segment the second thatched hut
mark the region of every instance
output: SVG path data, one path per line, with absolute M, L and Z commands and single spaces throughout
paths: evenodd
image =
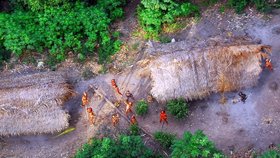
M 214 46 L 202 48 L 195 48 L 191 50 L 177 49 L 172 49 L 169 53 L 165 50 L 164 54 L 156 57 L 149 66 L 150 73 L 152 81 L 152 85 L 151 94 L 159 101 L 165 101 L 176 98 L 182 97 L 188 100 L 192 100 L 205 98 L 212 93 L 239 90 L 242 88 L 250 87 L 256 84 L 262 70 L 261 65 L 261 60 L 263 56 L 267 56 L 266 52 L 270 52 L 270 46 L 255 44 L 242 44 L 240 45 Z M 152 49 L 151 53 L 157 54 L 156 49 Z
M 60 131 L 68 127 L 69 114 L 63 110 L 62 105 L 67 99 L 73 95 L 72 87 L 66 81 L 62 73 L 52 72 L 40 72 L 42 73 L 28 74 L 13 74 L 6 76 L 0 76 L 0 135 L 4 136 L 11 135 L 21 135 L 47 133 L 52 133 Z

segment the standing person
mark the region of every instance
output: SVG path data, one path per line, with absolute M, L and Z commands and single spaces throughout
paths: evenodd
M 242 102 L 245 103 L 246 99 L 247 99 L 247 95 L 242 92 L 239 92 L 238 94 L 240 97 Z
M 161 110 L 160 115 L 160 123 L 164 123 L 162 124 L 166 123 L 168 126 L 167 115 L 165 111 L 166 110 Z
M 112 78 L 111 83 L 111 84 L 115 91 L 120 95 L 122 95 L 122 94 L 119 89 L 114 78 L 113 80 Z
M 268 57 L 265 61 L 265 66 L 268 70 L 273 71 L 273 65 L 272 67 L 271 59 L 268 59 Z
M 150 94 L 147 96 L 147 101 L 148 103 L 152 103 L 154 100 L 153 96 Z
M 133 103 L 127 100 L 124 101 L 124 102 L 126 106 L 126 110 L 125 111 L 127 116 L 129 113 L 132 113 L 132 110 L 131 109 L 133 105 Z
M 135 115 L 132 115 L 131 120 L 130 121 L 132 125 L 137 124 L 137 121 Z
M 119 114 L 115 114 L 113 115 L 112 116 L 112 122 L 113 126 L 116 126 L 119 122 Z
M 95 115 L 92 109 L 93 108 L 87 108 L 88 116 L 89 121 L 91 126 L 95 125 L 94 124 Z
M 127 98 L 128 101 L 130 97 L 132 99 L 134 100 L 134 98 L 132 94 L 128 89 L 125 94 Z
M 80 106 L 84 107 L 89 103 L 88 98 L 88 96 L 86 92 L 84 92 L 82 96 L 82 105 Z

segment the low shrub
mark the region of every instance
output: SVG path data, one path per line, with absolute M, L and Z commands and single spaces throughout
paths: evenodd
M 219 9 L 220 14 L 221 13 L 224 13 L 226 8 L 225 7 L 223 4 Z
M 221 152 L 217 150 L 213 142 L 209 140 L 207 136 L 200 130 L 198 130 L 193 134 L 189 132 L 185 132 L 182 139 L 178 139 L 174 141 L 173 145 L 171 146 L 172 150 L 171 157 L 174 158 L 182 158 L 180 157 L 188 158 L 223 158 L 225 157 Z
M 237 13 L 242 13 L 245 8 L 249 5 L 255 5 L 255 6 L 258 11 L 265 12 L 269 12 L 274 7 L 279 7 L 280 1 L 273 2 L 273 3 L 268 1 L 262 0 L 228 0 L 227 5 L 232 8 L 234 8 Z
M 163 43 L 170 43 L 171 42 L 171 38 L 170 38 L 167 36 L 160 36 L 159 39 L 160 42 Z
M 268 4 L 268 2 L 261 0 L 252 0 L 252 1 L 256 7 L 256 9 L 262 12 L 269 12 L 272 8 L 272 6 Z
M 218 2 L 218 0 L 208 0 L 210 5 L 212 5 Z
M 153 135 L 156 141 L 157 141 L 165 148 L 169 149 L 171 146 L 173 142 L 176 138 L 176 135 L 170 133 L 162 132 L 155 132 Z
M 267 151 L 266 151 L 259 156 L 258 158 L 280 158 L 280 145 L 277 145 L 279 146 L 274 149 L 271 149 Z
M 137 50 L 139 49 L 140 43 L 137 42 L 132 45 L 132 50 L 136 51 Z
M 187 116 L 188 112 L 189 105 L 188 104 L 185 100 L 186 99 L 180 98 L 178 99 L 171 100 L 167 102 L 167 111 L 171 113 L 173 115 L 178 119 L 179 119 L 183 118 Z
M 149 149 L 145 146 L 140 136 L 127 136 L 123 135 L 118 138 L 119 139 L 104 138 L 100 139 L 94 138 L 88 143 L 83 145 L 83 147 L 77 151 L 76 155 L 73 157 L 78 158 L 140 158 L 138 157 L 145 158 L 153 158 L 158 157 Z
M 130 135 L 134 135 L 135 136 L 140 134 L 140 128 L 137 126 L 139 125 L 133 124 L 132 125 L 131 124 L 129 128 L 130 130 Z
M 148 110 L 148 104 L 145 100 L 141 100 L 137 102 L 136 105 L 136 114 L 142 116 L 146 114 L 147 114 Z
M 4 61 L 8 61 L 9 60 L 11 56 L 11 52 L 10 52 L 6 50 L 5 50 L 4 46 L 1 46 L 0 44 L 0 66 L 2 66 Z
M 87 67 L 83 70 L 82 75 L 82 77 L 86 80 L 87 80 L 93 77 L 94 75 L 94 74 L 89 67 Z
M 227 4 L 231 7 L 234 8 L 237 13 L 241 13 L 249 3 L 251 1 L 249 0 L 228 0 Z

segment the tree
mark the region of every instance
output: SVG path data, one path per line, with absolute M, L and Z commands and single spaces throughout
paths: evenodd
M 183 158 L 181 157 L 190 158 L 220 158 L 224 157 L 221 153 L 221 152 L 217 150 L 213 142 L 211 142 L 205 134 L 200 130 L 199 130 L 192 134 L 189 132 L 185 132 L 182 139 L 175 140 L 173 145 L 172 146 L 172 150 L 171 157 L 174 158 Z

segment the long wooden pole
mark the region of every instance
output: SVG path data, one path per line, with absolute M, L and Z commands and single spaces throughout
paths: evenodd
M 91 87 L 94 91 L 94 93 L 98 94 L 100 96 L 112 107 L 116 109 L 118 113 L 124 117 L 128 122 L 130 122 L 126 115 L 125 115 L 117 108 L 116 107 L 109 99 L 100 92 L 99 92 L 97 88 L 96 89 L 92 87 Z
M 98 88 L 94 87 L 91 85 L 90 84 L 90 89 L 93 89 L 94 93 L 95 93 L 103 98 L 108 104 L 109 105 L 115 109 L 116 109 L 119 114 L 123 117 L 124 117 L 126 121 L 130 123 L 130 121 L 125 114 L 122 113 L 109 99 L 99 91 L 98 92 Z M 139 126 L 139 127 L 142 131 L 153 139 L 153 136 L 148 132 L 146 130 Z M 167 152 L 162 149 L 161 149 L 166 156 L 168 157 L 168 156 Z

